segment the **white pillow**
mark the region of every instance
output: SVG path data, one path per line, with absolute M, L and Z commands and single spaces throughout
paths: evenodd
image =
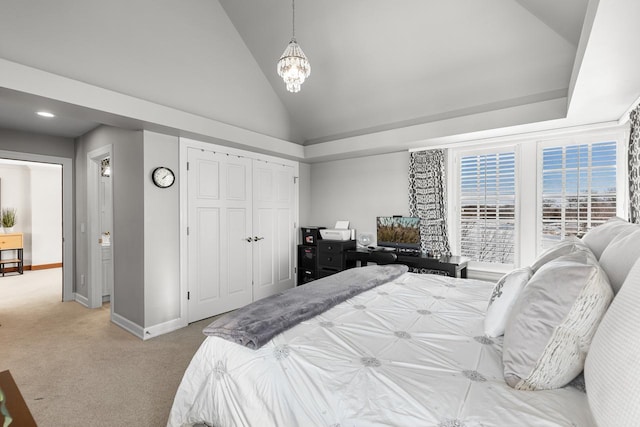
M 611 217 L 608 221 L 589 230 L 582 238 L 583 242 L 589 247 L 599 261 L 604 250 L 615 237 L 621 234 L 624 234 L 629 231 L 633 231 L 637 227 L 623 219 L 618 217 Z
M 602 321 L 594 337 L 586 361 L 584 373 L 590 410 L 599 427 L 637 427 L 640 419 L 640 365 L 639 361 L 640 349 L 640 309 L 640 259 L 635 264 L 629 273 L 624 285 L 612 303 Z
M 574 236 L 569 236 L 545 251 L 540 255 L 537 258 L 531 266 L 532 270 L 535 272 L 545 264 L 559 257 L 573 252 L 577 250 L 589 250 L 586 244 L 576 237 Z
M 491 296 L 484 321 L 484 331 L 486 336 L 491 337 L 497 337 L 504 334 L 506 322 L 517 299 L 533 274 L 533 270 L 529 267 L 524 267 L 512 271 L 506 274 L 496 283 Z
M 625 233 L 617 235 L 609 244 L 603 252 L 600 258 L 600 264 L 607 274 L 615 295 L 622 286 L 631 268 L 640 257 L 640 226 L 629 234 Z
M 590 251 L 576 251 L 547 263 L 534 274 L 518 299 L 507 322 L 503 345 L 504 380 L 512 387 L 522 390 L 535 390 L 559 388 L 567 384 L 583 370 L 585 358 L 595 331 L 613 296 L 606 274 Z

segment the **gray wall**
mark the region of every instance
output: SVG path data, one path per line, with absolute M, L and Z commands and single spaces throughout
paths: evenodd
M 180 222 L 179 165 L 179 138 L 146 131 L 144 137 L 144 285 L 145 328 L 176 319 L 180 316 L 180 243 L 179 226 Z M 161 189 L 154 185 L 151 179 L 151 173 L 157 166 L 166 166 L 172 169 L 176 175 L 176 182 L 169 188 Z
M 0 16 L 0 58 L 99 87 L 246 129 L 288 140 L 293 140 L 289 115 L 227 15 L 217 0 L 164 1 L 148 0 L 109 0 L 83 0 L 81 8 L 73 1 L 52 2 L 48 0 L 3 0 Z M 30 93 L 42 94 L 42 89 L 34 85 Z M 283 46 L 279 43 L 272 70 Z
M 24 153 L 61 157 L 72 159 L 74 158 L 74 140 L 71 138 L 58 137 L 18 131 L 4 129 L 0 128 L 0 150 L 14 151 Z
M 299 226 L 312 226 L 311 219 L 311 164 L 299 163 Z M 298 233 L 297 239 L 298 243 L 302 243 L 300 233 Z
M 87 224 L 87 184 L 86 180 L 87 168 L 86 156 L 88 152 L 112 144 L 113 216 L 114 227 L 113 233 L 114 291 L 112 302 L 115 313 L 144 328 L 144 181 L 145 175 L 143 169 L 143 132 L 133 131 L 104 126 L 79 137 L 76 152 L 76 249 L 77 277 L 83 274 L 87 277 L 88 268 L 87 249 L 87 234 L 80 232 L 81 223 Z M 78 285 L 78 292 L 87 297 L 86 280 L 84 285 Z
M 376 217 L 388 215 L 408 215 L 408 183 L 409 153 L 405 151 L 396 153 L 312 164 L 310 177 L 311 195 L 309 219 L 310 225 L 324 226 L 332 228 L 337 220 L 350 220 L 350 228 L 355 228 L 358 233 L 365 232 L 372 233 L 375 239 Z

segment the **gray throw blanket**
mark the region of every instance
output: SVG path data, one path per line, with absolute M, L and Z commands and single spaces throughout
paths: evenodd
M 276 335 L 362 292 L 395 279 L 408 271 L 408 266 L 395 265 L 378 265 L 349 269 L 338 273 L 256 301 L 217 319 L 203 330 L 205 335 L 220 337 L 253 349 L 259 348 Z

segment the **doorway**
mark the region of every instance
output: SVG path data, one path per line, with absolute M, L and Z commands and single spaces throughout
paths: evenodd
M 61 165 L 62 193 L 62 218 L 61 223 L 62 233 L 62 237 L 59 243 L 62 248 L 62 284 L 61 297 L 62 301 L 71 301 L 75 300 L 75 295 L 73 287 L 74 262 L 73 253 L 74 249 L 72 220 L 73 216 L 73 183 L 72 178 L 73 172 L 72 163 L 72 159 L 60 157 L 0 150 L 0 158 L 43 164 L 57 165 Z

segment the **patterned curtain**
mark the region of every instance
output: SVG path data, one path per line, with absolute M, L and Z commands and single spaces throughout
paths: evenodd
M 423 253 L 432 253 L 436 255 L 451 255 L 447 231 L 445 181 L 445 149 L 414 152 L 410 153 L 409 186 L 409 215 L 421 218 L 421 248 Z
M 630 221 L 634 223 L 640 223 L 640 105 L 630 113 L 631 131 L 629 146 L 629 174 L 630 208 Z

